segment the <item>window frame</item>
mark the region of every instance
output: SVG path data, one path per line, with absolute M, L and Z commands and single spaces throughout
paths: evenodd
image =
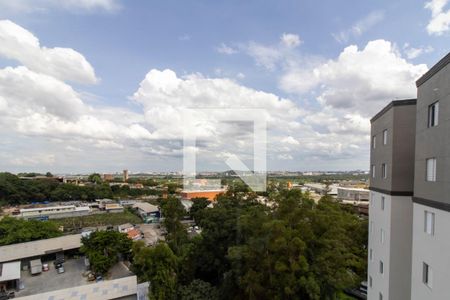
M 433 276 L 432 269 L 428 263 L 423 262 L 422 273 L 422 282 L 427 286 L 430 288 L 432 288 L 433 282 Z
M 383 145 L 387 145 L 388 134 L 388 130 L 386 128 L 384 131 L 383 129 L 382 137 Z
M 425 210 L 424 213 L 424 232 L 429 235 L 432 236 L 434 236 L 435 230 L 435 213 L 427 210 Z M 430 225 L 430 229 L 429 227 L 428 225 Z
M 383 196 L 381 196 L 380 206 L 382 211 L 384 211 L 385 207 L 385 197 Z
M 439 125 L 439 101 L 435 101 L 435 102 L 429 105 L 428 108 L 428 128 L 435 127 Z
M 384 264 L 382 260 L 380 260 L 379 263 L 379 272 L 382 276 L 384 273 Z
M 372 149 L 376 149 L 376 135 L 373 135 L 372 138 Z
M 387 179 L 387 165 L 386 163 L 382 163 L 381 168 L 381 174 L 383 179 Z
M 429 157 L 431 158 L 426 158 L 425 163 L 425 178 L 426 182 L 436 182 L 437 176 L 437 161 L 436 157 Z M 432 162 L 431 170 L 432 174 L 430 176 L 429 171 L 429 162 Z

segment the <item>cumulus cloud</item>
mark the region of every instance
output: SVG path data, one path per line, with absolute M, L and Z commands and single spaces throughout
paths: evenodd
M 193 74 L 182 77 L 178 77 L 174 71 L 168 69 L 160 71 L 153 68 L 146 76 L 133 96 L 134 100 L 142 105 L 146 121 L 152 128 L 154 137 L 165 139 L 170 138 L 179 139 L 183 137 L 183 123 L 189 117 L 199 122 L 203 121 L 201 128 L 191 129 L 195 134 L 204 138 L 215 137 L 221 129 L 234 130 L 238 133 L 247 127 L 241 124 L 239 128 L 231 126 L 218 125 L 217 120 L 226 118 L 227 109 L 260 109 L 271 126 L 288 128 L 294 126 L 295 118 L 303 113 L 291 100 L 280 98 L 273 94 L 260 91 L 245 87 L 229 79 L 223 78 L 208 78 L 198 74 Z M 189 112 L 185 109 L 195 109 Z
M 285 91 L 302 94 L 316 88 L 319 94 L 318 101 L 323 105 L 338 109 L 345 109 L 360 113 L 364 116 L 372 115 L 390 99 L 416 97 L 415 80 L 427 71 L 427 66 L 422 64 L 416 65 L 410 63 L 401 56 L 394 45 L 388 41 L 382 40 L 370 41 L 362 50 L 353 45 L 345 48 L 337 59 L 327 61 L 308 70 L 304 70 L 297 67 L 287 71 L 280 81 L 280 85 Z
M 430 20 L 426 27 L 427 31 L 431 35 L 435 35 L 439 36 L 450 30 L 450 9 L 444 10 L 450 0 L 431 0 L 425 4 L 425 8 L 431 10 L 432 15 Z
M 67 80 L 82 83 L 92 84 L 98 81 L 93 68 L 83 55 L 76 51 L 70 48 L 49 48 L 40 46 L 39 40 L 30 32 L 22 27 L 8 20 L 0 20 L 0 56 L 18 61 L 31 70 L 40 73 L 52 76 L 64 81 Z
M 374 11 L 369 14 L 363 18 L 359 20 L 348 29 L 340 31 L 340 32 L 332 34 L 336 41 L 343 44 L 347 43 L 351 38 L 356 38 L 360 36 L 367 31 L 380 22 L 384 19 L 384 11 Z

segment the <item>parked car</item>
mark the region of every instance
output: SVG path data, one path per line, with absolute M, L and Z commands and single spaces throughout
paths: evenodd
M 63 263 L 59 263 L 55 265 L 55 269 L 56 269 L 58 274 L 61 274 L 65 272 L 65 270 L 62 264 Z
M 49 271 L 49 265 L 47 263 L 43 263 L 45 264 L 42 264 L 42 271 L 45 271 L 43 272 L 48 271 Z

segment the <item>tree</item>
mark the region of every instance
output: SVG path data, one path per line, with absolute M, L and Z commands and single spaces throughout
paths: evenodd
M 138 242 L 133 245 L 133 260 L 132 269 L 142 281 L 149 281 L 150 283 L 149 298 L 157 300 L 176 299 L 177 281 L 177 276 L 176 272 L 177 268 L 177 257 L 166 243 L 160 243 L 153 247 L 145 247 L 144 242 Z
M 190 216 L 197 222 L 199 222 L 201 218 L 201 215 L 203 211 L 211 202 L 206 198 L 193 198 L 192 201 L 193 203 L 189 211 Z
M 82 245 L 80 249 L 89 259 L 93 271 L 100 274 L 106 274 L 111 267 L 116 263 L 117 263 L 120 255 L 124 256 L 128 256 L 130 253 L 132 242 L 125 233 L 122 233 L 114 231 L 95 231 L 88 236 L 82 238 Z
M 28 220 L 18 219 L 7 216 L 0 220 L 0 245 L 7 245 L 11 244 L 27 242 L 36 240 L 52 238 L 61 236 L 63 234 L 58 230 L 58 226 L 54 223 L 50 221 L 46 221 Z
M 180 254 L 182 245 L 187 239 L 187 234 L 186 230 L 181 221 L 186 213 L 184 207 L 179 199 L 171 196 L 164 200 L 161 204 L 161 210 L 163 218 L 163 224 L 167 230 L 167 240 L 171 248 L 176 254 Z
M 177 299 L 184 300 L 214 300 L 219 299 L 217 289 L 207 282 L 198 279 L 194 279 L 190 284 L 183 286 L 178 287 L 178 295 Z
M 88 176 L 88 181 L 93 183 L 100 184 L 102 183 L 102 178 L 100 174 L 98 173 L 93 173 Z
M 49 178 L 53 177 L 53 174 L 51 172 L 47 172 L 45 176 Z

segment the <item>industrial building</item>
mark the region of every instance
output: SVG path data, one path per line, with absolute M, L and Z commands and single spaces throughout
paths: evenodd
M 79 207 L 74 205 L 67 205 L 63 206 L 53 206 L 33 208 L 28 208 L 20 209 L 17 217 L 20 217 L 24 219 L 35 219 L 44 220 L 61 218 L 74 217 L 78 217 L 82 216 L 89 215 L 90 211 L 90 208 L 86 206 Z
M 209 200 L 210 201 L 215 201 L 215 200 L 217 196 L 226 192 L 226 190 L 222 189 L 216 189 L 214 190 L 185 190 L 181 191 L 181 195 L 182 199 L 187 200 L 191 200 L 195 198 L 205 198 Z

